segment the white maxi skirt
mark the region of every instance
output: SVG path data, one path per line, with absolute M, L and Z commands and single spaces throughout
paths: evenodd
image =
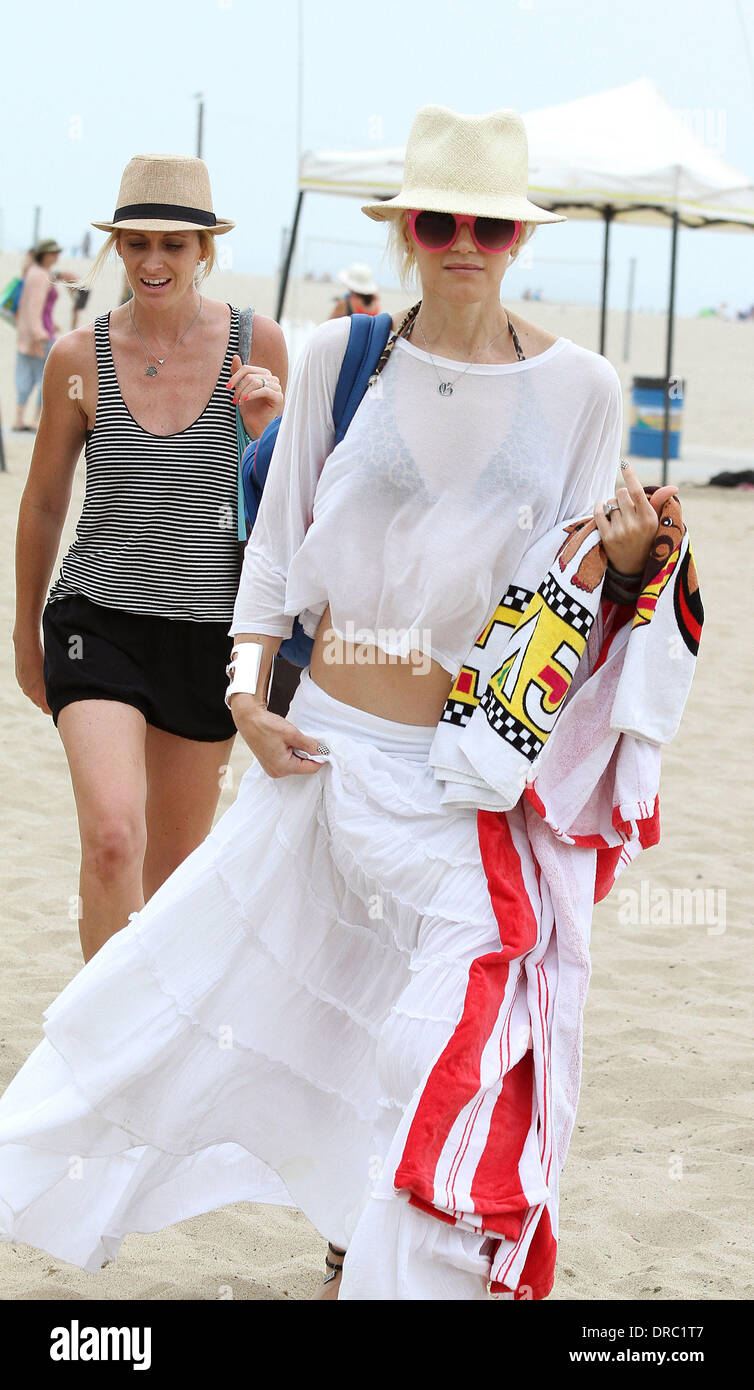
M 271 779 L 255 761 L 243 776 L 235 803 L 147 904 L 83 967 L 45 1013 L 44 1037 L 0 1099 L 0 1238 L 30 1244 L 93 1273 L 115 1256 L 127 1232 L 150 1232 L 235 1201 L 278 1202 L 300 1208 L 326 1238 L 349 1249 L 340 1296 L 347 1299 L 487 1299 L 489 1240 L 418 1209 L 391 1182 L 409 1115 L 463 1011 L 470 966 L 477 957 L 501 947 L 479 848 L 475 810 L 445 807 L 427 756 L 436 728 L 389 721 L 335 700 L 312 680 L 306 668 L 288 714 L 301 731 L 326 741 L 331 754 L 317 775 Z

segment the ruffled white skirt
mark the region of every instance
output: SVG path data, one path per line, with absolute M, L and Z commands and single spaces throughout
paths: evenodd
M 0 1100 L 0 1237 L 28 1243 L 94 1273 L 116 1254 L 125 1233 L 152 1231 L 235 1201 L 271 1201 L 299 1206 L 327 1239 L 349 1247 L 341 1298 L 485 1298 L 489 1265 L 484 1238 L 421 1212 L 391 1187 L 390 1172 L 399 1155 L 401 1123 L 461 1016 L 471 962 L 501 945 L 477 842 L 476 811 L 447 808 L 426 757 L 436 728 L 398 724 L 336 701 L 315 684 L 306 669 L 288 715 L 302 732 L 327 740 L 331 756 L 316 776 L 270 779 L 255 762 L 243 776 L 235 802 L 196 851 L 75 977 L 46 1012 L 45 1036 Z

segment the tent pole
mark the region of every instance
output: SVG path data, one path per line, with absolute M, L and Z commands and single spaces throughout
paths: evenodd
M 290 270 L 294 252 L 304 193 L 303 189 L 299 189 L 289 241 L 285 259 L 282 269 L 275 318 L 280 324 L 284 306 Z
M 636 258 L 632 256 L 629 263 L 629 278 L 627 294 L 627 300 L 624 324 L 623 361 L 628 362 L 630 355 L 631 323 L 633 307 Z
M 606 338 L 607 285 L 608 277 L 608 258 L 610 225 L 615 210 L 610 204 L 603 207 L 604 227 L 602 288 L 599 353 L 605 356 Z
M 662 485 L 666 484 L 668 480 L 669 437 L 670 431 L 670 398 L 673 344 L 675 292 L 678 222 L 678 210 L 674 209 L 672 215 L 671 264 L 666 346 L 665 389 L 664 412 Z

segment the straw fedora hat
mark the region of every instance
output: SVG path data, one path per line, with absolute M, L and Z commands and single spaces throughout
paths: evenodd
M 156 154 L 136 155 L 128 162 L 123 174 L 113 220 L 93 222 L 93 226 L 108 233 L 126 230 L 149 231 L 174 231 L 203 230 L 218 234 L 226 233 L 235 226 L 235 222 L 216 218 L 213 209 L 208 169 L 203 160 L 193 157 Z
M 528 143 L 524 123 L 519 113 L 510 109 L 494 111 L 486 115 L 460 115 L 443 106 L 429 105 L 420 109 L 415 116 L 406 148 L 402 188 L 394 198 L 362 205 L 362 211 L 375 220 L 389 220 L 405 209 L 418 209 L 510 219 L 534 223 L 560 222 L 568 219 L 540 207 L 528 199 Z
M 337 277 L 338 282 L 355 293 L 363 295 L 374 295 L 378 289 L 369 266 L 359 263 L 354 263 L 345 270 L 340 271 Z

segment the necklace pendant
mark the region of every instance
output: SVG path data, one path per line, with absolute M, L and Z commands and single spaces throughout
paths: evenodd
M 156 377 L 158 373 L 157 366 L 151 364 L 147 365 L 145 374 L 149 377 Z
M 439 383 L 438 392 L 443 396 L 449 396 L 453 394 L 453 386 L 449 381 L 445 381 Z

